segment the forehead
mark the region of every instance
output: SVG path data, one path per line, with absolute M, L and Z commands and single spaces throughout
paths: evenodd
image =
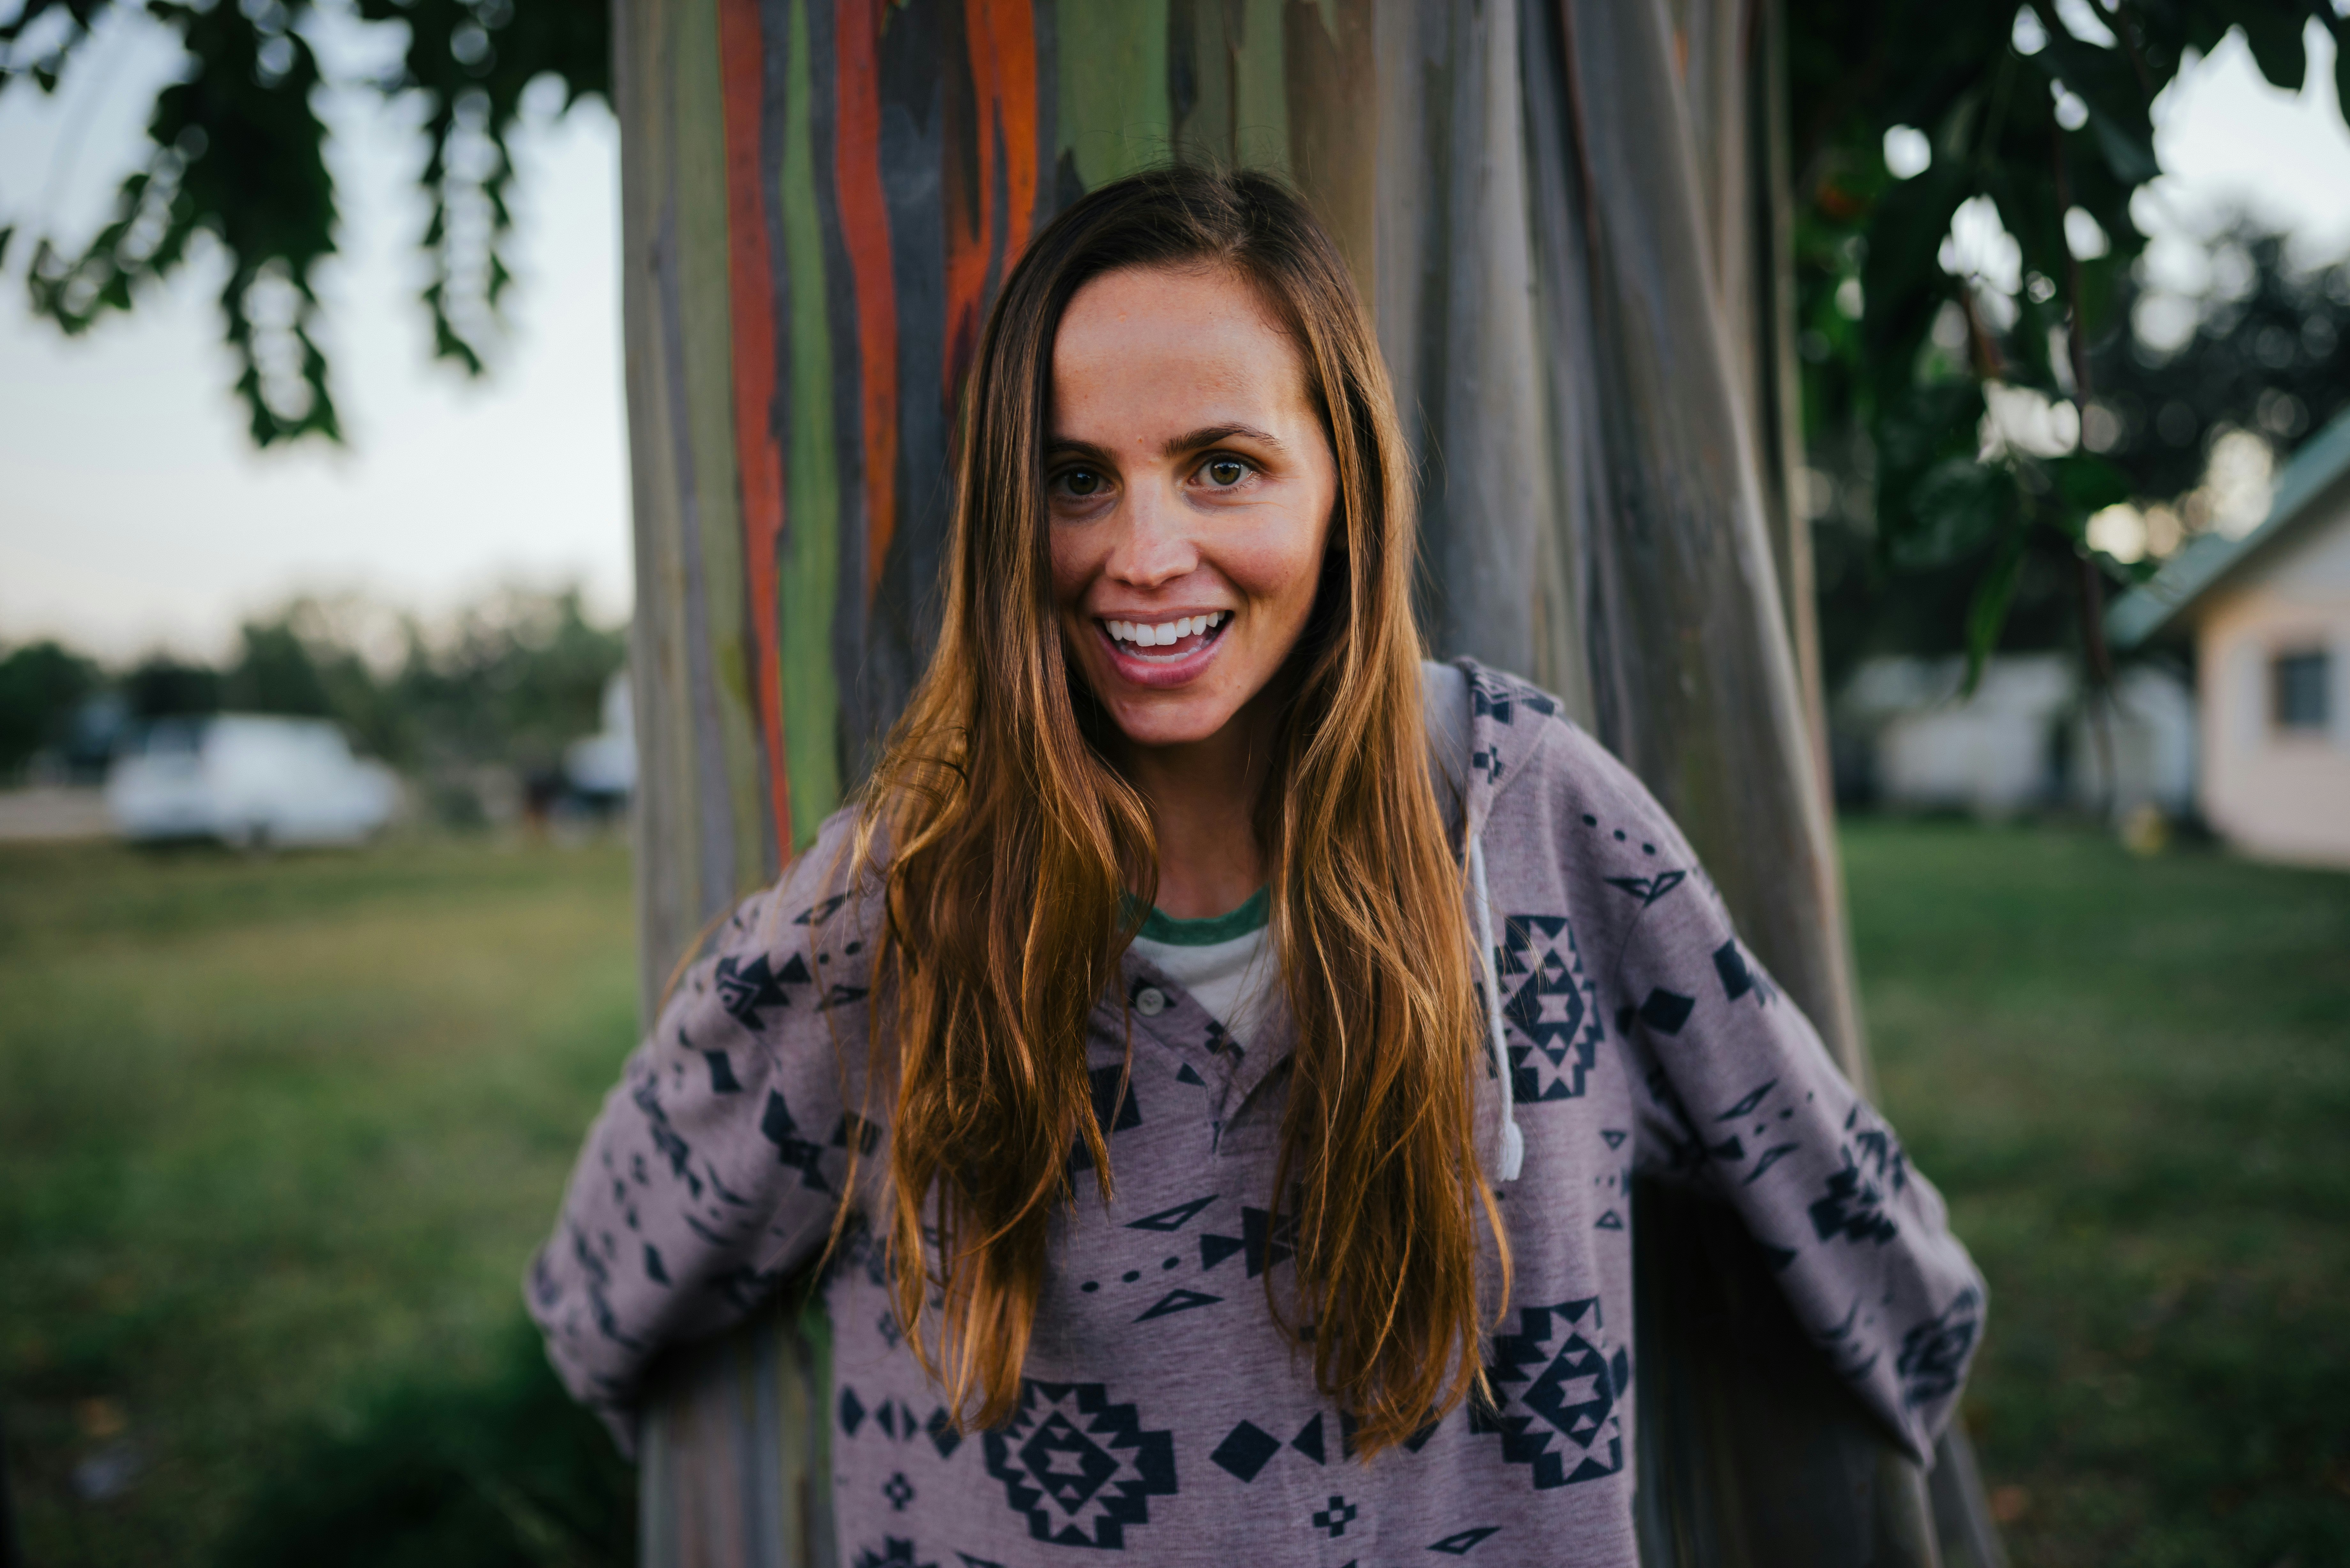
M 1097 276 L 1080 288 L 1065 311 L 1053 348 L 1053 430 L 1055 436 L 1097 435 L 1085 427 L 1105 421 L 1163 422 L 1192 428 L 1218 410 L 1233 417 L 1310 416 L 1303 359 L 1290 334 L 1250 280 L 1228 267 L 1129 267 Z

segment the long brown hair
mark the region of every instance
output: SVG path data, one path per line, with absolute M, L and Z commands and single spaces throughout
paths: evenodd
M 1318 1385 L 1360 1418 L 1357 1446 L 1376 1453 L 1456 1405 L 1480 1378 L 1480 1228 L 1502 1235 L 1472 1138 L 1478 1026 L 1461 885 L 1430 778 L 1409 580 L 1414 535 L 1410 480 L 1382 361 L 1340 254 L 1295 193 L 1262 173 L 1169 167 L 1107 184 L 1061 213 L 1013 270 L 989 318 L 968 392 L 941 641 L 863 800 L 858 870 L 886 886 L 871 1080 L 896 1083 L 886 1227 L 897 1305 L 910 1344 L 962 1417 L 987 1427 L 1012 1414 L 1045 1274 L 1054 1207 L 1071 1199 L 1070 1151 L 1082 1141 L 1107 1200 L 1113 1167 L 1095 1111 L 1086 1053 L 1087 1016 L 1112 986 L 1137 918 L 1121 895 L 1156 889 L 1157 851 L 1147 805 L 1096 743 L 1106 722 L 1065 655 L 1052 600 L 1043 467 L 1054 338 L 1067 302 L 1088 279 L 1130 266 L 1228 266 L 1250 281 L 1292 335 L 1336 464 L 1338 495 L 1315 608 L 1280 678 L 1281 732 L 1254 825 L 1271 877 L 1270 933 L 1297 1034 L 1272 1207 L 1295 1215 L 1296 1293 L 1287 1310 L 1267 1284 L 1274 1317 L 1311 1349 Z M 935 1353 L 922 1332 L 931 1305 L 941 1313 Z

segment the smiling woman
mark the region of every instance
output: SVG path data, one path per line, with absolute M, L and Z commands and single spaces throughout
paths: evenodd
M 1113 722 L 1103 735 L 1126 777 L 1152 800 L 1159 841 L 1159 905 L 1174 915 L 1211 917 L 1237 905 L 1263 881 L 1243 809 L 1260 789 L 1277 721 L 1277 674 L 1296 648 L 1315 603 L 1336 489 L 1336 463 L 1294 339 L 1249 276 L 1230 265 L 1121 268 L 1088 281 L 1071 300 L 1054 342 L 1051 431 L 1045 455 L 1053 591 L 1064 639 L 1089 694 Z M 1206 824 L 1177 805 L 1195 797 L 1228 805 Z
M 1982 1289 L 1935 1195 L 1737 935 L 1678 829 L 1630 774 L 1538 691 L 1474 663 L 1424 665 L 1411 607 L 1412 493 L 1383 363 L 1338 252 L 1294 193 L 1267 176 L 1176 168 L 1104 185 L 1055 217 L 1007 277 L 972 369 L 939 648 L 868 787 L 774 888 L 746 902 L 674 995 L 597 1125 L 530 1292 L 559 1370 L 625 1437 L 660 1347 L 735 1320 L 813 1259 L 832 1327 L 835 1519 L 860 1561 L 1034 1562 L 1033 1542 L 1127 1551 L 1150 1562 L 1368 1562 L 1477 1551 L 1485 1563 L 1633 1564 L 1632 1173 L 1668 1177 L 1727 1201 L 1766 1252 L 1795 1319 L 1892 1436 L 1922 1460 L 1949 1417 L 1980 1330 Z

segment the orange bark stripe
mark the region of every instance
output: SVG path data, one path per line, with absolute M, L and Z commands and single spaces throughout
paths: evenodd
M 1008 212 L 1004 214 L 1003 271 L 1007 272 L 1024 250 L 1034 221 L 1040 151 L 1037 144 L 1038 93 L 1033 0 L 978 0 L 978 7 L 984 15 L 984 31 L 995 60 L 995 113 L 999 148 L 1005 163 Z
M 996 148 L 996 88 L 993 53 L 987 41 L 986 0 L 964 0 L 964 51 L 971 88 L 969 122 L 958 125 L 951 117 L 945 129 L 948 144 L 943 181 L 944 202 L 946 322 L 942 366 L 943 393 L 951 408 L 975 351 L 990 254 Z M 968 158 L 957 157 L 956 138 L 967 138 Z
M 760 147 L 764 82 L 764 44 L 757 0 L 719 0 L 720 63 L 724 132 L 734 420 L 759 726 L 777 847 L 787 859 L 793 843 L 786 748 L 783 732 L 777 561 L 785 522 L 783 459 L 774 418 L 776 386 L 774 283 Z
M 890 233 L 880 170 L 878 47 L 886 0 L 842 0 L 836 25 L 836 193 L 858 314 L 866 514 L 865 587 L 868 605 L 876 592 L 896 521 L 895 471 L 898 454 L 898 344 Z

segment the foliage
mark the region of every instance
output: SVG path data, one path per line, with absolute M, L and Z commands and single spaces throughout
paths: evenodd
M 273 623 L 246 623 L 240 630 L 241 653 L 223 681 L 222 706 L 226 710 L 325 717 L 335 711 L 317 661 L 287 616 Z
M 2129 215 L 2130 196 L 2156 174 L 2150 105 L 2186 61 L 2241 26 L 2267 79 L 2297 90 L 2306 68 L 2303 27 L 2315 17 L 2335 35 L 2337 74 L 2350 89 L 2350 21 L 2307 0 L 2123 0 L 2107 8 L 2032 0 L 2022 7 L 1886 7 L 1852 0 L 1794 0 L 1790 24 L 1799 286 L 1807 432 L 1816 445 L 1865 447 L 1881 565 L 1903 572 L 1965 566 L 1970 585 L 1964 639 L 1973 670 L 1996 644 L 2035 559 L 2068 566 L 2093 673 L 2102 674 L 2101 597 L 2116 567 L 2094 557 L 2085 540 L 2088 516 L 2130 493 L 2129 478 L 2107 456 L 2080 447 L 2044 410 L 2067 404 L 2073 431 L 2098 393 L 2099 349 L 2120 334 L 2128 271 L 2146 243 Z M 1968 203 L 1988 203 L 2017 250 L 2014 272 L 1954 253 L 1953 224 Z M 1904 180 L 1887 166 L 1887 135 L 1905 130 L 1931 161 Z
M 2172 502 L 2200 481 L 2212 439 L 2233 428 L 2283 444 L 2350 409 L 2350 262 L 2303 272 L 2290 265 L 2282 239 L 2238 222 L 2213 237 L 2208 286 L 2186 298 L 2158 296 L 2135 270 L 2118 279 L 2114 309 L 2117 328 L 2092 356 L 2097 397 L 2084 436 L 2126 480 L 2131 498 L 2141 504 Z M 1941 564 L 1919 566 L 1880 547 L 1875 509 L 1856 470 L 1871 455 L 1863 441 L 1840 446 L 1831 431 L 1814 458 L 1847 468 L 1836 499 L 1813 526 L 1824 665 L 1831 690 L 1866 653 L 1941 654 L 1966 648 L 1967 617 L 1990 550 L 1986 545 Z M 2064 646 L 2076 630 L 2078 591 L 2075 555 L 2067 541 L 2060 548 L 2026 550 L 2009 604 L 2002 642 L 2012 648 L 2051 649 Z M 2183 343 L 2159 349 L 2136 330 L 2119 330 L 2148 306 L 2192 312 L 2193 327 Z
M 36 751 L 61 743 L 72 711 L 97 690 L 101 676 L 96 663 L 50 640 L 15 648 L 0 657 L 0 778 L 18 772 Z
M 2132 275 L 2120 280 L 2116 314 L 2134 321 L 2142 304 L 2192 309 L 2196 318 L 2192 335 L 2176 348 L 2157 348 L 2137 332 L 2116 332 L 2091 358 L 2100 403 L 2111 413 L 2104 455 L 2127 473 L 2136 495 L 2166 500 L 2197 484 L 2210 436 L 2230 428 L 2251 431 L 2287 445 L 2350 410 L 2350 261 L 2303 271 L 2291 265 L 2283 238 L 2239 219 L 2213 237 L 2209 280 L 2198 295 L 2173 302 Z
M 627 661 L 627 631 L 590 622 L 576 588 L 550 592 L 506 590 L 465 607 L 438 628 L 360 601 L 299 598 L 241 627 L 236 654 L 220 670 L 162 654 L 150 657 L 119 679 L 127 716 L 138 721 L 230 711 L 331 717 L 365 750 L 411 774 L 487 763 L 541 770 L 556 766 L 567 743 L 599 729 L 604 688 Z M 55 745 L 73 709 L 102 688 L 105 678 L 95 662 L 50 643 L 16 650 L 0 661 L 0 774 L 42 744 Z
M 78 254 L 66 254 L 46 235 L 37 240 L 27 277 L 34 310 L 72 335 L 131 305 L 140 285 L 167 277 L 187 261 L 194 236 L 208 234 L 230 264 L 220 305 L 253 439 L 260 446 L 308 435 L 340 440 L 314 284 L 317 265 L 336 252 L 336 195 L 317 98 L 327 87 L 316 39 L 328 12 L 313 0 L 26 0 L 13 19 L 0 23 L 0 93 L 25 78 L 49 93 L 109 14 L 135 10 L 177 34 L 186 62 L 179 78 L 160 89 L 147 125 L 147 159 L 120 186 L 113 217 Z M 608 7 L 567 0 L 353 0 L 362 22 L 405 26 L 409 41 L 398 73 L 359 85 L 387 97 L 421 99 L 430 150 L 420 180 L 432 205 L 421 242 L 432 267 L 422 298 L 432 317 L 436 354 L 479 374 L 507 284 L 509 139 L 531 82 L 552 75 L 570 102 L 608 91 Z M 14 230 L 0 226 L 0 254 Z
M 566 742 L 598 729 L 603 689 L 626 660 L 626 631 L 597 627 L 587 619 L 577 590 L 549 595 L 510 593 L 463 611 L 444 635 L 429 640 L 411 625 L 404 660 L 382 693 L 389 724 L 387 754 L 398 762 L 499 761 L 533 768 L 553 765 Z M 353 726 L 367 734 L 365 722 L 354 714 Z
M 149 657 L 127 675 L 122 684 L 130 717 L 140 721 L 216 712 L 222 709 L 222 680 L 218 672 L 205 666 L 186 662 L 165 653 Z

